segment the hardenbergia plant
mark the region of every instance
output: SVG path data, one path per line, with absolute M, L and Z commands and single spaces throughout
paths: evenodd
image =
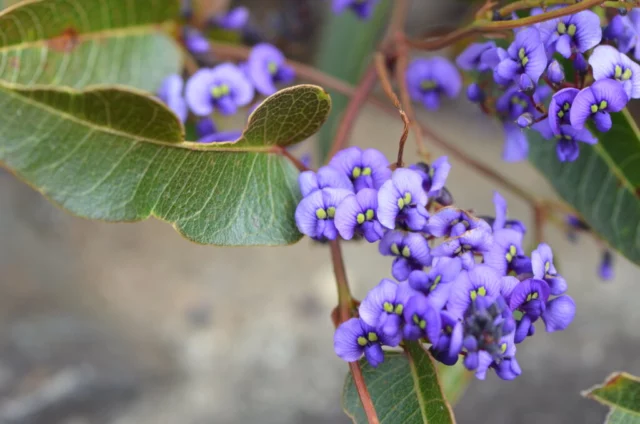
M 568 0 L 533 0 L 470 2 L 474 12 L 465 26 L 414 36 L 405 33 L 409 0 L 325 0 L 334 15 L 350 16 L 349 28 L 333 27 L 321 46 L 321 56 L 335 59 L 316 68 L 287 59 L 278 46 L 265 42 L 251 27 L 249 10 L 241 7 L 204 13 L 197 3 L 168 0 L 25 0 L 0 11 L 0 160 L 12 172 L 56 204 L 78 216 L 115 222 L 142 220 L 152 216 L 169 223 L 185 237 L 197 243 L 222 246 L 293 244 L 305 236 L 317 241 L 317 248 L 330 250 L 339 300 L 333 313 L 335 354 L 350 365 L 343 396 L 345 412 L 357 423 L 450 423 L 456 421 L 437 373 L 455 366 L 482 379 L 490 372 L 505 380 L 528 377 L 516 355 L 534 336 L 566 330 L 579 306 L 566 294 L 569 284 L 556 269 L 552 247 L 545 243 L 542 225 L 553 222 L 574 237 L 579 232 L 590 233 L 603 249 L 599 275 L 606 280 L 613 275 L 613 249 L 640 265 L 640 133 L 626 106 L 640 95 L 640 7 L 636 1 Z M 444 99 L 463 94 L 504 129 L 503 161 L 529 161 L 549 180 L 564 202 L 540 199 L 439 136 L 416 118 L 415 107 L 436 110 Z M 494 216 L 479 216 L 472 210 L 458 208 L 446 180 L 452 170 L 447 156 L 432 157 L 430 143 L 496 183 Z M 347 147 L 356 117 L 366 103 L 402 120 L 405 130 L 398 135 L 397 155 L 390 159 L 374 148 Z M 380 278 L 362 300 L 351 295 L 341 251 L 341 243 L 374 243 L 389 260 L 391 278 Z M 609 422 L 640 422 L 640 383 L 637 378 L 621 372 L 585 394 L 612 407 Z M 507 204 L 498 189 L 517 195 L 530 205 L 535 215 L 532 248 L 522 245 L 528 227 L 507 212 Z M 290 148 L 314 135 L 329 120 L 317 139 L 317 154 L 310 160 Z M 416 149 L 422 161 L 405 164 L 405 149 Z M 385 33 L 375 49 L 367 49 L 378 32 Z M 372 91 L 380 85 L 388 99 L 381 101 Z M 351 49 L 347 58 L 332 50 L 339 46 Z

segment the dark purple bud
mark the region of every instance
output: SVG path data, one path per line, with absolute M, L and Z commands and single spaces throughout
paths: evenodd
M 599 274 L 600 278 L 606 281 L 610 280 L 614 277 L 613 262 L 613 256 L 611 250 L 605 250 L 603 253 L 600 265 L 599 266 Z
M 521 128 L 525 129 L 529 127 L 533 124 L 533 118 L 532 114 L 527 112 L 520 115 L 516 121 L 517 125 Z
M 583 55 L 579 53 L 577 53 L 576 57 L 574 60 L 574 66 L 576 70 L 584 74 L 587 70 L 589 65 L 588 64 Z
M 532 269 L 531 259 L 524 255 L 518 255 L 513 258 L 511 262 L 511 266 L 516 273 L 517 274 L 530 274 L 533 272 Z
M 520 76 L 519 81 L 519 88 L 524 92 L 528 94 L 532 94 L 535 90 L 535 84 L 531 77 L 525 73 Z
M 484 101 L 485 97 L 485 95 L 483 91 L 478 84 L 474 83 L 471 83 L 467 88 L 467 96 L 470 101 L 476 103 L 480 103 Z
M 565 75 L 562 67 L 557 60 L 553 60 L 548 67 L 547 72 L 547 76 L 552 83 L 559 84 L 565 81 Z
M 622 16 L 626 16 L 628 14 L 628 10 L 626 8 L 622 7 L 621 6 L 618 10 L 619 15 Z
M 443 187 L 440 191 L 440 192 L 437 198 L 436 197 L 436 202 L 443 206 L 449 206 L 453 205 L 454 201 L 452 195 L 449 190 L 445 187 Z

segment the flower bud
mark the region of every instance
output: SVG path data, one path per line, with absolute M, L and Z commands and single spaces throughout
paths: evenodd
M 533 117 L 531 113 L 523 113 L 523 114 L 519 116 L 516 122 L 519 127 L 524 129 L 530 127 L 533 123 Z
M 565 81 L 565 75 L 562 67 L 557 60 L 553 60 L 549 65 L 547 71 L 547 76 L 552 83 L 559 84 Z
M 615 39 L 622 35 L 624 28 L 623 18 L 619 15 L 617 15 L 611 19 L 608 26 L 604 29 L 603 34 L 603 38 L 610 40 Z
M 485 100 L 485 96 L 483 91 L 478 84 L 474 83 L 471 83 L 467 88 L 467 96 L 470 101 L 476 103 L 481 103 Z
M 522 74 L 519 79 L 519 86 L 522 91 L 528 94 L 532 94 L 535 90 L 535 84 L 533 80 L 526 74 Z
M 584 74 L 587 70 L 589 65 L 588 64 L 583 55 L 579 53 L 577 53 L 575 58 L 574 61 L 574 66 L 576 70 Z
M 449 190 L 445 187 L 443 187 L 440 191 L 438 197 L 436 198 L 436 202 L 443 206 L 449 206 L 453 205 L 454 201 L 453 197 Z

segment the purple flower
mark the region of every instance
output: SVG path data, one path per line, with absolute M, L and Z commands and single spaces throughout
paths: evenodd
M 339 235 L 334 223 L 334 219 L 338 205 L 348 196 L 352 193 L 348 190 L 340 189 L 325 188 L 325 189 L 315 191 L 303 198 L 296 208 L 295 217 L 296 223 L 300 232 L 316 240 L 333 240 Z
M 491 247 L 493 243 L 493 239 L 488 226 L 485 222 L 486 228 L 481 227 L 468 230 L 458 235 L 456 231 L 453 237 L 447 239 L 439 245 L 432 249 L 431 253 L 433 257 L 446 257 L 453 258 L 458 257 L 462 260 L 462 269 L 471 269 L 476 265 L 474 257 L 474 253 L 483 253 L 488 251 Z
M 525 225 L 520 220 L 507 219 L 508 206 L 506 200 L 501 196 L 499 192 L 494 191 L 493 201 L 495 209 L 495 218 L 493 219 L 492 228 L 494 232 L 506 228 L 512 229 L 524 235 L 527 230 Z
M 391 171 L 389 168 L 389 163 L 385 156 L 379 151 L 375 149 L 367 149 L 363 151 L 358 147 L 355 146 L 339 151 L 331 160 L 328 165 L 344 173 L 353 183 L 356 191 L 366 188 L 370 188 L 379 189 L 391 176 Z
M 428 298 L 420 294 L 416 294 L 409 299 L 404 308 L 404 338 L 408 340 L 417 340 L 421 338 L 425 338 L 432 344 L 438 342 L 441 331 L 441 319 L 439 310 L 433 307 Z
M 484 259 L 484 263 L 498 271 L 501 275 L 505 275 L 514 270 L 511 265 L 514 258 L 524 254 L 522 247 L 523 234 L 512 229 L 501 229 L 493 232 L 494 243 L 490 250 L 483 255 Z
M 466 368 L 476 372 L 476 377 L 481 380 L 485 378 L 487 370 L 491 367 L 499 367 L 506 360 L 515 361 L 516 346 L 513 340 L 513 332 L 515 328 L 511 312 L 502 296 L 492 298 L 480 297 L 471 301 L 465 313 L 463 324 L 464 330 L 463 346 L 467 351 L 464 362 Z M 519 367 L 516 362 L 509 365 L 510 374 L 505 370 L 498 376 L 515 378 L 519 373 Z
M 222 114 L 227 115 L 234 114 L 238 108 L 249 104 L 253 98 L 254 88 L 237 66 L 230 63 L 224 63 L 212 69 L 200 69 L 188 81 L 186 87 L 186 102 L 195 114 L 201 116 L 207 116 L 217 110 Z
M 394 338 L 401 333 L 402 318 L 404 310 L 410 298 L 417 294 L 406 282 L 398 284 L 388 279 L 383 279 L 378 285 L 371 290 L 363 300 L 358 309 L 360 317 L 365 323 L 379 329 L 384 335 Z
M 549 125 L 554 134 L 560 135 L 560 124 L 569 124 L 570 122 L 569 118 L 571 106 L 575 98 L 579 92 L 579 90 L 575 88 L 567 88 L 560 90 L 552 96 L 548 109 L 548 117 Z
M 249 10 L 245 7 L 237 7 L 232 9 L 225 13 L 220 14 L 216 16 L 212 19 L 212 23 L 216 26 L 228 30 L 239 30 L 243 29 L 246 25 L 249 19 Z
M 505 138 L 502 157 L 505 162 L 517 162 L 527 159 L 529 146 L 527 136 L 519 126 L 510 122 L 504 122 L 503 126 Z
M 370 243 L 380 240 L 384 234 L 383 229 L 376 216 L 377 204 L 377 191 L 373 189 L 364 189 L 353 195 L 351 195 L 344 199 L 337 209 L 335 219 L 335 225 L 343 239 L 349 240 L 353 238 L 354 234 L 362 235 Z M 344 176 L 342 173 L 338 175 Z
M 174 112 L 181 122 L 185 123 L 188 113 L 187 104 L 183 97 L 182 92 L 184 84 L 182 77 L 180 75 L 174 74 L 164 79 L 157 93 L 159 98 Z
M 613 255 L 611 251 L 607 249 L 603 252 L 601 261 L 598 270 L 599 275 L 601 279 L 607 281 L 613 279 L 614 275 L 613 262 Z
M 552 83 L 557 84 L 564 82 L 565 78 L 565 74 L 563 68 L 557 60 L 553 60 L 549 65 L 547 69 L 547 76 Z
M 333 0 L 333 13 L 337 14 L 341 14 L 346 8 L 349 8 L 355 12 L 358 17 L 365 20 L 370 18 L 379 0 Z
M 410 286 L 428 297 L 431 305 L 439 310 L 445 307 L 449 297 L 450 291 L 455 284 L 453 284 L 461 271 L 461 262 L 459 258 L 452 258 L 442 257 L 434 260 L 433 265 L 429 272 L 419 271 L 413 271 L 409 276 L 408 281 Z
M 426 266 L 431 265 L 432 259 L 430 254 L 428 242 L 421 234 L 415 233 L 405 233 L 397 231 L 388 231 L 379 243 L 379 252 L 385 256 L 395 256 L 392 268 L 392 274 L 395 279 L 399 281 L 407 280 L 411 272 L 415 270 L 421 270 Z
M 266 43 L 262 43 L 253 47 L 249 56 L 247 63 L 247 72 L 256 90 L 261 94 L 267 96 L 274 94 L 277 91 L 276 84 L 280 83 L 287 84 L 293 81 L 295 77 L 295 72 L 290 66 L 286 65 L 286 60 L 282 52 L 273 45 Z
M 618 50 L 611 46 L 603 46 L 596 47 L 589 59 L 589 63 L 593 69 L 593 76 L 596 81 L 604 79 L 612 79 L 621 83 L 628 98 L 640 98 L 640 66 L 624 54 L 620 53 Z
M 555 295 L 559 295 L 563 293 L 567 290 L 567 284 L 565 279 L 558 274 L 553 262 L 553 254 L 551 248 L 546 243 L 542 243 L 531 253 L 531 263 L 533 275 L 534 278 L 544 280 L 549 284 L 550 290 L 550 294 Z
M 431 217 L 426 227 L 428 233 L 436 237 L 450 236 L 455 235 L 460 235 L 466 231 L 479 228 L 485 231 L 489 231 L 489 225 L 483 220 L 475 217 L 463 210 L 453 207 L 444 207 Z
M 638 48 L 640 44 L 640 8 L 633 8 L 628 15 L 624 17 L 619 17 L 623 25 L 622 32 L 615 37 L 617 41 L 617 47 L 621 53 L 627 53 L 632 50 L 634 50 L 634 57 L 636 60 L 640 60 L 640 48 Z M 620 29 L 616 28 L 616 32 Z M 614 23 L 612 19 L 612 24 Z
M 334 349 L 337 355 L 346 362 L 354 362 L 361 358 L 363 354 L 372 367 L 377 367 L 384 359 L 384 353 L 382 349 L 382 345 L 394 347 L 400 343 L 401 336 L 389 337 L 357 318 L 352 318 L 338 326 L 334 336 Z
M 494 72 L 494 79 L 498 84 L 505 85 L 512 81 L 517 83 L 520 79 L 520 75 L 525 74 L 536 84 L 547 67 L 547 55 L 544 46 L 541 41 L 540 34 L 536 28 L 531 27 L 519 32 L 516 36 L 514 41 L 509 47 L 507 51 L 501 50 L 499 52 L 501 60 Z
M 457 57 L 456 62 L 458 67 L 466 71 L 476 71 L 483 72 L 492 69 L 496 65 L 491 63 L 492 56 L 495 56 L 496 44 L 492 41 L 488 41 L 483 43 L 472 43 Z
M 550 288 L 545 281 L 537 279 L 526 279 L 515 286 L 510 296 L 509 303 L 510 310 L 517 310 L 521 311 L 523 315 L 517 325 L 516 334 L 514 339 L 515 343 L 521 343 L 530 333 L 532 325 L 545 311 L 550 292 Z
M 625 24 L 621 15 L 617 15 L 610 19 L 609 23 L 603 31 L 603 40 L 615 40 L 622 36 L 625 30 Z
M 515 120 L 524 113 L 535 113 L 535 108 L 529 96 L 521 91 L 516 85 L 513 85 L 498 98 L 496 102 L 496 109 L 505 121 L 513 121 Z M 541 99 L 534 97 L 535 102 Z
M 486 97 L 484 92 L 480 86 L 480 85 L 476 83 L 471 83 L 467 88 L 467 97 L 469 101 L 476 103 L 483 103 Z
M 328 166 L 324 166 L 319 169 L 317 173 L 313 171 L 303 171 L 298 177 L 298 181 L 302 196 L 305 197 L 317 190 L 327 188 L 335 188 L 353 191 L 353 186 L 350 180 L 343 174 L 337 170 Z
M 602 31 L 600 25 L 600 19 L 597 14 L 589 10 L 585 10 L 575 14 L 553 19 L 540 23 L 539 27 L 541 38 L 546 46 L 552 51 L 556 51 L 566 58 L 569 58 L 572 54 L 573 49 L 580 53 L 583 53 L 599 44 L 602 38 Z
M 566 329 L 572 321 L 575 315 L 575 310 L 576 308 L 575 303 L 572 298 L 566 295 L 562 295 L 554 299 L 547 303 L 545 311 L 542 315 L 542 319 L 545 324 L 547 332 L 551 332 L 560 331 Z
M 459 354 L 462 350 L 463 338 L 463 327 L 459 318 L 452 315 L 446 311 L 440 311 L 442 331 L 437 342 L 434 342 L 432 347 L 431 352 L 436 359 L 446 365 L 454 365 L 458 360 Z
M 202 143 L 233 141 L 239 139 L 242 135 L 242 131 L 238 130 L 222 131 L 218 131 L 214 121 L 210 118 L 201 118 L 196 125 L 196 129 L 199 136 L 198 141 Z
M 593 118 L 597 129 L 602 132 L 608 131 L 612 127 L 612 122 L 610 112 L 617 112 L 623 109 L 626 105 L 629 99 L 622 85 L 614 80 L 608 79 L 605 79 L 594 82 L 591 86 L 580 91 L 576 96 L 571 107 L 570 114 L 571 125 L 577 129 L 583 129 L 588 119 Z
M 426 208 L 428 197 L 422 186 L 423 181 L 419 172 L 404 168 L 398 168 L 393 173 L 390 180 L 386 181 L 380 188 L 378 194 L 378 208 L 377 213 L 380 223 L 385 227 L 391 229 L 395 229 L 398 222 L 412 231 L 421 231 L 427 223 L 428 215 Z
M 501 295 L 508 296 L 515 285 L 513 282 L 514 277 L 502 277 L 492 268 L 486 265 L 475 265 L 471 270 L 461 272 L 450 294 L 449 300 L 447 304 L 447 311 L 455 316 L 462 317 L 473 301 L 480 297 L 495 298 Z
M 571 162 L 576 160 L 579 155 L 579 142 L 590 144 L 596 144 L 598 140 L 588 129 L 584 128 L 580 130 L 576 129 L 569 125 L 562 125 L 558 127 L 558 134 L 554 134 L 549 124 L 549 120 L 545 120 L 533 125 L 532 128 L 539 132 L 544 138 L 550 140 L 557 139 L 556 151 L 558 159 L 562 162 Z
M 188 51 L 193 54 L 203 54 L 208 52 L 210 48 L 209 42 L 197 29 L 186 26 L 184 29 L 183 36 L 183 41 Z
M 429 197 L 436 197 L 440 194 L 440 190 L 445 186 L 451 167 L 446 156 L 442 156 L 437 159 L 430 165 L 421 162 L 410 166 L 411 169 L 419 173 L 423 180 L 422 186 L 427 193 Z
M 413 100 L 420 102 L 429 110 L 437 110 L 440 104 L 440 96 L 443 94 L 451 98 L 455 98 L 459 93 L 462 87 L 462 80 L 458 71 L 454 65 L 446 59 L 442 57 L 436 57 L 432 58 L 416 58 L 410 64 L 406 72 L 406 78 L 409 92 Z

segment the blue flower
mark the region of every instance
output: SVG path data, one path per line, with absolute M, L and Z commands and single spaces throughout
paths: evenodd
M 548 121 L 550 128 L 553 132 L 553 134 L 560 134 L 560 124 L 570 124 L 570 118 L 569 120 L 571 106 L 575 98 L 579 92 L 579 90 L 575 88 L 566 88 L 561 90 L 560 90 L 552 96 L 551 100 L 548 107 Z
M 313 191 L 312 193 L 302 199 L 298 205 L 295 212 L 295 221 L 300 232 L 308 236 L 317 240 L 333 240 L 338 236 L 338 232 L 335 226 L 334 221 L 336 210 L 341 202 L 352 193 L 348 190 L 342 189 L 325 188 L 325 189 Z
M 212 69 L 201 69 L 192 76 L 187 83 L 185 93 L 187 104 L 196 115 L 207 116 L 217 110 L 222 114 L 229 115 L 234 114 L 238 107 L 249 105 L 254 95 L 254 88 L 238 67 L 230 63 L 224 63 Z
M 181 122 L 185 123 L 188 113 L 187 104 L 182 94 L 184 83 L 182 78 L 180 75 L 174 74 L 164 79 L 157 94 L 160 99 L 174 112 Z
M 458 67 L 466 71 L 474 71 L 483 72 L 494 68 L 497 63 L 493 63 L 495 57 L 497 60 L 496 45 L 493 41 L 488 41 L 483 43 L 471 43 L 456 59 L 456 63 Z
M 536 28 L 531 27 L 519 32 L 516 36 L 514 41 L 509 47 L 507 51 L 499 50 L 501 60 L 494 72 L 494 78 L 497 83 L 502 85 L 506 85 L 512 81 L 517 83 L 520 79 L 520 75 L 525 74 L 536 84 L 547 67 L 547 55 L 544 46 L 541 41 L 540 34 Z
M 600 264 L 598 268 L 598 272 L 601 279 L 607 281 L 613 279 L 614 275 L 613 262 L 613 256 L 612 252 L 608 249 L 603 252 Z
M 439 310 L 431 305 L 430 300 L 426 297 L 419 294 L 415 294 L 409 299 L 404 308 L 403 314 L 405 323 L 403 332 L 405 340 L 417 340 L 425 337 L 431 343 L 436 343 L 439 339 L 441 331 L 441 320 Z
M 360 318 L 367 324 L 379 329 L 382 333 L 388 337 L 395 338 L 398 334 L 402 334 L 403 312 L 410 298 L 417 293 L 406 282 L 398 284 L 388 279 L 383 279 L 379 284 L 370 291 L 361 303 L 358 310 Z
M 458 235 L 454 233 L 453 237 L 446 239 L 439 245 L 433 248 L 431 252 L 433 257 L 448 257 L 453 258 L 458 257 L 461 259 L 463 269 L 471 269 L 476 265 L 474 257 L 474 253 L 487 253 L 493 244 L 493 239 L 487 223 L 486 228 L 482 227 L 470 229 Z
M 372 15 L 375 8 L 379 0 L 333 0 L 333 13 L 337 14 L 341 14 L 345 9 L 349 8 L 354 11 L 359 18 L 364 19 L 369 19 Z
M 295 77 L 295 70 L 286 64 L 286 60 L 282 52 L 273 45 L 266 43 L 262 43 L 253 47 L 248 58 L 246 68 L 248 74 L 256 90 L 261 94 L 267 96 L 274 94 L 277 91 L 276 84 L 287 84 L 292 82 Z
M 440 311 L 442 329 L 438 342 L 434 342 L 431 348 L 431 352 L 434 358 L 446 365 L 454 365 L 458 360 L 459 355 L 462 349 L 463 339 L 464 336 L 462 323 L 459 318 L 452 315 L 446 311 Z
M 550 290 L 550 294 L 555 295 L 559 295 L 563 293 L 567 290 L 567 284 L 565 279 L 558 274 L 553 262 L 553 254 L 549 245 L 545 243 L 541 243 L 531 254 L 531 262 L 533 278 L 545 280 L 549 284 Z
M 208 41 L 197 29 L 185 26 L 183 33 L 183 41 L 185 46 L 190 53 L 195 54 L 203 54 L 209 52 L 210 46 Z
M 495 298 L 501 295 L 507 297 L 511 292 L 518 282 L 514 277 L 506 277 L 499 275 L 497 271 L 487 265 L 480 264 L 467 271 L 461 272 L 456 282 L 456 286 L 452 289 L 447 306 L 447 311 L 455 316 L 462 317 L 473 301 L 480 297 Z
M 612 120 L 609 112 L 617 112 L 623 109 L 626 105 L 629 99 L 622 85 L 615 80 L 607 79 L 602 79 L 594 83 L 590 86 L 580 91 L 576 96 L 571 107 L 570 114 L 571 125 L 577 129 L 583 129 L 587 121 L 591 118 L 594 120 L 596 128 L 602 132 L 608 131 L 612 125 Z
M 445 186 L 451 167 L 446 156 L 442 156 L 437 159 L 430 165 L 421 162 L 410 166 L 409 168 L 418 172 L 421 176 L 423 180 L 423 188 L 427 193 L 429 197 L 436 197 L 440 194 L 440 190 Z
M 327 188 L 332 188 L 345 189 L 353 192 L 353 186 L 350 180 L 343 174 L 337 170 L 327 166 L 325 166 L 320 168 L 317 172 L 311 171 L 303 171 L 298 177 L 298 181 L 302 196 L 305 197 L 317 190 Z
M 597 14 L 589 10 L 585 10 L 575 14 L 553 19 L 540 23 L 539 28 L 541 38 L 546 46 L 550 48 L 552 52 L 556 51 L 566 58 L 570 58 L 574 49 L 579 53 L 583 53 L 598 45 L 602 38 L 602 31 L 600 25 L 600 19 Z
M 493 219 L 492 228 L 494 232 L 495 232 L 504 228 L 512 229 L 519 232 L 523 235 L 525 234 L 527 230 L 525 225 L 519 220 L 511 219 L 507 219 L 507 213 L 508 209 L 506 200 L 501 196 L 499 192 L 494 191 L 493 201 L 495 209 L 495 218 Z
M 592 53 L 589 59 L 589 63 L 593 69 L 593 76 L 596 81 L 604 79 L 610 79 L 615 80 L 621 83 L 628 98 L 640 98 L 640 66 L 624 54 L 613 47 L 609 46 L 598 46 Z
M 389 337 L 372 326 L 357 318 L 352 318 L 340 325 L 337 329 L 334 335 L 334 349 L 337 355 L 345 361 L 350 362 L 356 361 L 364 355 L 372 367 L 377 367 L 384 359 L 384 353 L 382 349 L 382 345 L 394 347 L 400 343 L 401 335 Z
M 533 334 L 533 323 L 545 312 L 547 303 L 550 293 L 550 289 L 547 283 L 543 280 L 530 278 L 523 281 L 516 285 L 511 293 L 509 301 L 509 306 L 513 311 L 517 310 L 522 312 L 522 316 L 517 325 L 516 333 L 514 339 L 515 343 L 520 343 L 528 336 Z
M 618 17 L 623 26 L 622 30 L 614 27 L 614 32 L 619 33 L 613 37 L 617 40 L 617 46 L 619 51 L 626 54 L 632 50 L 634 50 L 634 57 L 636 60 L 640 60 L 640 8 L 634 8 L 629 12 L 628 16 Z M 612 19 L 611 24 L 618 26 L 618 22 L 613 21 Z
M 249 10 L 245 7 L 236 7 L 224 13 L 220 14 L 214 17 L 211 21 L 212 24 L 220 28 L 228 30 L 239 30 L 243 29 L 246 25 L 249 19 Z
M 547 332 L 552 332 L 564 330 L 570 325 L 575 315 L 576 306 L 572 298 L 567 295 L 563 295 L 553 299 L 546 304 L 545 312 L 542 315 L 542 320 L 544 321 Z
M 431 216 L 426 227 L 426 231 L 431 235 L 438 237 L 460 235 L 469 230 L 480 229 L 489 233 L 490 228 L 486 221 L 473 216 L 463 210 L 451 206 L 442 208 L 435 214 Z
M 553 60 L 549 65 L 547 69 L 547 76 L 550 82 L 557 84 L 564 82 L 565 78 L 565 74 L 563 68 L 557 60 Z
M 344 173 L 353 183 L 356 191 L 366 188 L 370 188 L 379 189 L 390 178 L 392 173 L 389 167 L 389 163 L 385 156 L 379 151 L 375 149 L 368 149 L 364 150 L 354 146 L 340 151 L 332 158 L 328 165 Z
M 455 285 L 455 282 L 462 269 L 460 258 L 451 258 L 443 257 L 434 259 L 431 269 L 427 272 L 419 270 L 411 272 L 408 278 L 409 285 L 414 289 L 422 293 L 428 297 L 431 305 L 438 310 L 443 309 L 449 298 L 450 292 Z
M 337 210 L 334 222 L 342 238 L 348 240 L 352 239 L 355 234 L 362 235 L 370 243 L 380 240 L 384 234 L 383 228 L 377 219 L 376 213 L 377 207 L 377 191 L 373 189 L 363 189 L 354 195 L 350 195 L 342 201 Z
M 392 268 L 392 274 L 395 279 L 399 281 L 407 280 L 411 272 L 415 270 L 421 270 L 426 266 L 431 265 L 432 259 L 427 241 L 423 235 L 416 233 L 405 233 L 397 231 L 388 231 L 379 243 L 379 252 L 385 256 L 395 256 L 396 258 L 393 263 Z
M 380 188 L 378 194 L 378 208 L 377 213 L 380 223 L 385 227 L 391 229 L 395 229 L 398 223 L 412 231 L 421 231 L 426 224 L 429 216 L 426 208 L 428 197 L 422 185 L 423 181 L 419 172 L 404 168 L 398 168 L 393 173 L 390 180 L 386 181 Z
M 406 73 L 407 86 L 412 99 L 421 103 L 429 110 L 437 110 L 440 104 L 440 96 L 443 94 L 451 98 L 455 98 L 459 93 L 462 87 L 462 79 L 456 67 L 446 59 L 442 57 L 434 57 L 432 58 L 417 58 L 412 61 L 408 67 Z
M 531 127 L 540 133 L 546 140 L 557 139 L 556 152 L 558 159 L 562 162 L 571 162 L 576 160 L 579 155 L 579 142 L 590 144 L 596 144 L 598 140 L 588 129 L 584 128 L 580 130 L 576 129 L 569 125 L 562 125 L 558 127 L 558 133 L 556 134 L 552 131 L 548 119 L 535 124 Z

